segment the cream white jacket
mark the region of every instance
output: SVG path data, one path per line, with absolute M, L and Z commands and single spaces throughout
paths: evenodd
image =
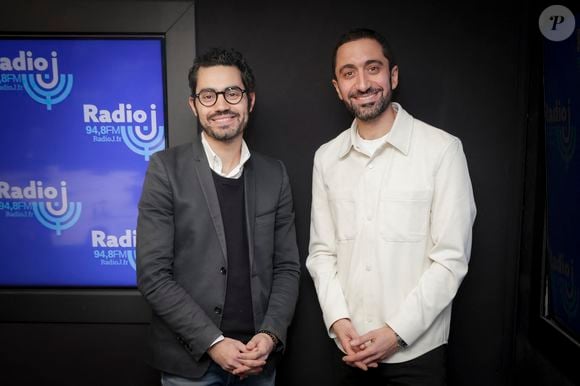
M 447 342 L 449 332 L 452 301 L 468 269 L 472 237 L 472 228 L 476 211 L 467 165 L 460 139 L 415 119 L 398 104 L 392 103 L 397 115 L 386 141 L 371 157 L 361 152 L 356 139 L 356 122 L 337 137 L 319 148 L 314 159 L 310 247 L 306 264 L 315 284 L 327 329 L 338 319 L 350 318 L 359 335 L 388 324 L 410 346 L 384 361 L 394 363 L 413 359 Z

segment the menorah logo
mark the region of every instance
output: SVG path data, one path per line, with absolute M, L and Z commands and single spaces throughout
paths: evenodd
M 63 230 L 69 229 L 77 222 L 80 217 L 82 209 L 82 202 L 69 202 L 67 195 L 66 184 L 63 180 L 61 183 L 61 194 L 62 198 L 60 203 L 46 202 L 32 202 L 33 213 L 38 221 L 44 226 L 49 229 L 56 231 L 56 234 L 60 236 Z
M 136 250 L 134 249 L 132 249 L 127 252 L 128 261 L 130 266 L 135 270 L 136 270 Z
M 140 155 L 144 155 L 145 161 L 148 161 L 151 155 L 156 152 L 163 149 L 165 144 L 164 139 L 164 126 L 157 126 L 157 121 L 156 116 L 155 105 L 151 105 L 151 127 L 143 125 L 126 125 L 120 126 L 122 137 L 125 144 L 134 152 Z
M 575 285 L 574 281 L 574 277 L 572 276 L 566 282 L 560 283 L 560 291 L 563 296 L 564 302 L 564 308 L 567 314 L 575 317 L 578 313 L 579 306 L 580 292 Z
M 28 95 L 34 100 L 39 103 L 46 105 L 48 111 L 52 110 L 52 106 L 61 102 L 69 96 L 73 86 L 73 74 L 58 74 L 58 64 L 56 52 L 52 52 L 52 74 L 47 73 L 41 74 L 23 74 L 21 79 L 24 88 Z
M 580 305 L 580 291 L 575 284 L 575 274 L 574 259 L 567 258 L 563 253 L 556 255 L 552 254 L 550 245 L 548 245 L 547 251 L 549 258 L 549 268 L 551 273 L 552 289 L 555 295 L 560 301 L 563 309 L 566 314 L 570 316 L 577 316 Z
M 561 156 L 567 165 L 571 161 L 575 153 L 576 141 L 576 128 L 571 125 L 570 117 L 565 125 L 561 126 L 560 134 L 558 140 L 558 145 Z
M 576 316 L 579 308 L 580 290 L 575 286 L 574 273 L 572 269 L 569 275 L 556 275 L 553 278 L 556 294 L 562 303 L 563 308 L 566 314 L 572 316 Z M 569 264 L 573 267 L 573 261 Z

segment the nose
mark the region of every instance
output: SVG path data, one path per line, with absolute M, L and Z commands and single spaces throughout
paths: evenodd
M 363 92 L 369 89 L 370 85 L 369 80 L 368 80 L 365 72 L 362 72 L 358 75 L 356 84 L 357 88 L 360 92 Z
M 224 93 L 221 93 L 217 94 L 217 99 L 215 104 L 214 107 L 219 110 L 225 110 L 229 109 L 230 104 L 225 100 L 225 95 Z

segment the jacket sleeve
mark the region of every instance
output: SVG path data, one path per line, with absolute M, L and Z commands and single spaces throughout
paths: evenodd
M 272 332 L 285 347 L 287 329 L 291 322 L 298 296 L 299 288 L 300 264 L 295 232 L 294 213 L 291 189 L 287 172 L 282 162 L 278 161 L 282 176 L 282 181 L 279 193 L 278 203 L 275 216 L 274 233 L 273 271 L 272 286 L 267 309 L 260 329 Z
M 335 229 L 334 222 L 329 205 L 328 194 L 324 184 L 323 172 L 320 165 L 320 149 L 316 155 L 314 161 L 312 184 L 312 201 L 309 254 L 306 265 L 313 280 L 323 315 L 324 322 L 331 338 L 336 337 L 330 332 L 330 328 L 335 321 L 344 318 L 350 318 L 348 308 L 338 276 Z
M 423 274 L 415 288 L 408 294 L 397 313 L 385 322 L 401 336 L 406 343 L 411 344 L 426 331 L 443 310 L 451 304 L 468 269 L 472 240 L 472 228 L 476 213 L 476 209 L 466 161 L 460 141 L 456 138 L 444 149 L 434 176 L 435 182 L 431 213 L 431 230 L 430 235 L 433 245 L 427 253 L 431 264 Z
M 177 339 L 190 353 L 195 360 L 199 360 L 214 340 L 221 335 L 221 331 L 200 307 L 174 278 L 173 273 L 174 247 L 174 211 L 173 192 L 166 168 L 161 157 L 156 153 L 151 158 L 144 182 L 142 194 L 139 204 L 139 212 L 137 230 L 137 281 L 138 287 L 155 314 L 161 318 L 175 334 Z

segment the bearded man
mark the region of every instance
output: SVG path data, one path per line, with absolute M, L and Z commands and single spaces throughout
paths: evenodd
M 273 386 L 275 381 L 275 362 L 285 347 L 287 330 L 292 318 L 298 294 L 300 266 L 295 234 L 293 205 L 288 176 L 282 162 L 250 151 L 242 137 L 255 103 L 254 75 L 242 55 L 234 50 L 213 49 L 196 59 L 189 73 L 190 96 L 189 104 L 202 130 L 195 142 L 156 153 L 151 157 L 140 200 L 137 234 L 137 267 L 138 287 L 153 310 L 149 341 L 148 363 L 161 371 L 162 385 L 170 386 L 234 385 Z
M 452 301 L 467 271 L 471 248 L 472 228 L 476 212 L 467 165 L 460 140 L 415 118 L 391 99 L 399 83 L 399 70 L 391 48 L 383 36 L 369 29 L 357 29 L 348 32 L 340 38 L 334 52 L 332 82 L 339 98 L 355 116 L 352 126 L 317 150 L 314 161 L 310 246 L 306 265 L 313 279 L 329 336 L 337 342 L 345 376 L 341 381 L 344 385 L 445 385 L 445 349 L 449 333 Z

